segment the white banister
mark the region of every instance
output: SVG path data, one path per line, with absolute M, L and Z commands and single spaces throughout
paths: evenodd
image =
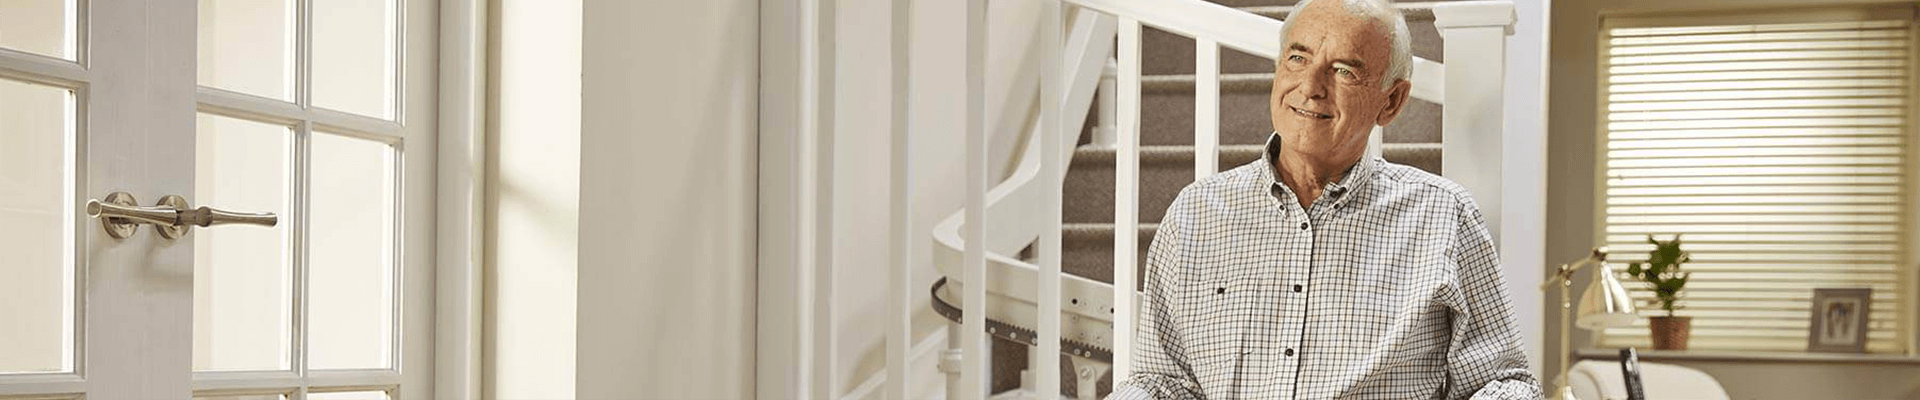
M 909 130 L 910 74 L 910 0 L 892 0 L 889 5 L 889 45 L 891 106 L 889 123 L 892 138 L 890 159 L 889 226 L 888 236 L 890 252 L 887 283 L 888 293 L 886 336 L 886 399 L 907 399 L 909 395 L 909 356 L 914 345 L 912 333 L 913 295 L 916 291 L 912 279 L 913 258 L 912 251 L 913 238 L 911 197 L 912 171 L 910 159 L 912 135 Z
M 1124 18 L 1131 18 L 1162 30 L 1192 38 L 1214 41 L 1220 45 L 1263 58 L 1274 59 L 1279 55 L 1280 47 L 1278 35 L 1282 21 L 1204 1 L 1072 0 L 1061 0 L 1083 7 Z M 1411 66 L 1414 85 L 1411 92 L 1413 97 L 1442 104 L 1444 65 L 1416 56 Z
M 1219 89 L 1220 85 L 1219 46 L 1217 42 L 1205 39 L 1196 39 L 1195 72 L 1195 95 L 1194 137 L 1195 145 L 1194 172 L 1195 182 L 1210 176 L 1218 170 L 1219 124 Z
M 1075 129 L 1085 120 L 1086 105 L 1099 95 L 1095 89 L 1101 80 L 1088 81 L 1086 77 L 1103 76 L 1111 62 L 1111 46 L 1114 29 L 1114 18 L 1091 10 L 1075 8 L 1071 32 L 1065 43 L 1064 53 L 1066 57 L 1061 68 L 1063 81 L 1061 106 L 1065 108 L 1062 121 Z M 1077 139 L 1079 131 L 1064 133 Z M 1064 150 L 1068 155 L 1073 151 L 1070 147 Z M 1096 132 L 1096 144 L 1100 140 Z
M 1114 241 L 1114 319 L 1113 374 L 1116 382 L 1130 375 L 1137 300 L 1136 285 L 1138 205 L 1140 95 L 1141 25 L 1136 19 L 1121 17 L 1118 34 L 1118 83 L 1116 161 L 1116 179 Z
M 984 399 L 990 392 L 988 385 L 990 355 L 986 333 L 986 264 L 987 242 L 985 220 L 988 183 L 988 122 L 986 118 L 985 73 L 987 29 L 987 0 L 965 0 L 965 55 L 964 80 L 966 93 L 964 125 L 966 160 L 965 238 L 963 311 L 962 335 L 963 365 L 958 399 Z

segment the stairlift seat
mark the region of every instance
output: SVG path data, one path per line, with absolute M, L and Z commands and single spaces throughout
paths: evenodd
M 1677 365 L 1640 361 L 1642 386 L 1647 400 L 1728 400 L 1729 396 L 1715 378 L 1699 370 Z M 1568 384 L 1573 390 L 1575 397 L 1582 400 L 1624 400 L 1628 398 L 1620 365 L 1617 361 L 1584 360 L 1576 363 L 1568 373 Z

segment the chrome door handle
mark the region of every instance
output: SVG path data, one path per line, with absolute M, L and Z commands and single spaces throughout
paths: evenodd
M 277 216 L 272 213 L 243 213 L 217 209 L 206 206 L 202 206 L 194 209 L 184 209 L 179 211 L 180 223 L 190 225 L 205 227 L 228 224 L 244 224 L 271 227 L 277 225 Z
M 149 207 L 138 206 L 133 196 L 124 192 L 113 192 L 104 200 L 89 200 L 85 210 L 88 216 L 101 219 L 103 227 L 110 236 L 119 239 L 127 238 L 137 231 L 138 223 L 153 224 L 162 236 L 168 239 L 176 239 L 185 235 L 192 226 L 206 227 L 227 224 L 246 224 L 270 227 L 277 225 L 277 215 L 270 213 L 241 213 L 205 207 L 191 208 L 185 198 L 175 195 L 164 196 L 156 205 Z

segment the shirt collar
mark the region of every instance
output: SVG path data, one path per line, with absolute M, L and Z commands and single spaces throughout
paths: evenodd
M 1342 204 L 1355 196 L 1350 195 L 1371 179 L 1381 160 L 1371 155 L 1364 155 L 1350 167 L 1340 181 L 1329 183 L 1322 193 L 1333 200 L 1336 206 Z M 1279 155 L 1283 141 L 1281 136 L 1274 132 L 1269 135 L 1260 161 L 1263 167 L 1257 168 L 1263 188 L 1271 188 L 1278 186 L 1282 191 L 1291 192 L 1279 179 L 1274 161 Z

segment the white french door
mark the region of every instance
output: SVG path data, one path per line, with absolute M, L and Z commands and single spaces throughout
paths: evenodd
M 392 399 L 432 397 L 432 254 L 435 3 L 431 0 L 0 0 L 0 224 L 0 323 L 0 398 Z

